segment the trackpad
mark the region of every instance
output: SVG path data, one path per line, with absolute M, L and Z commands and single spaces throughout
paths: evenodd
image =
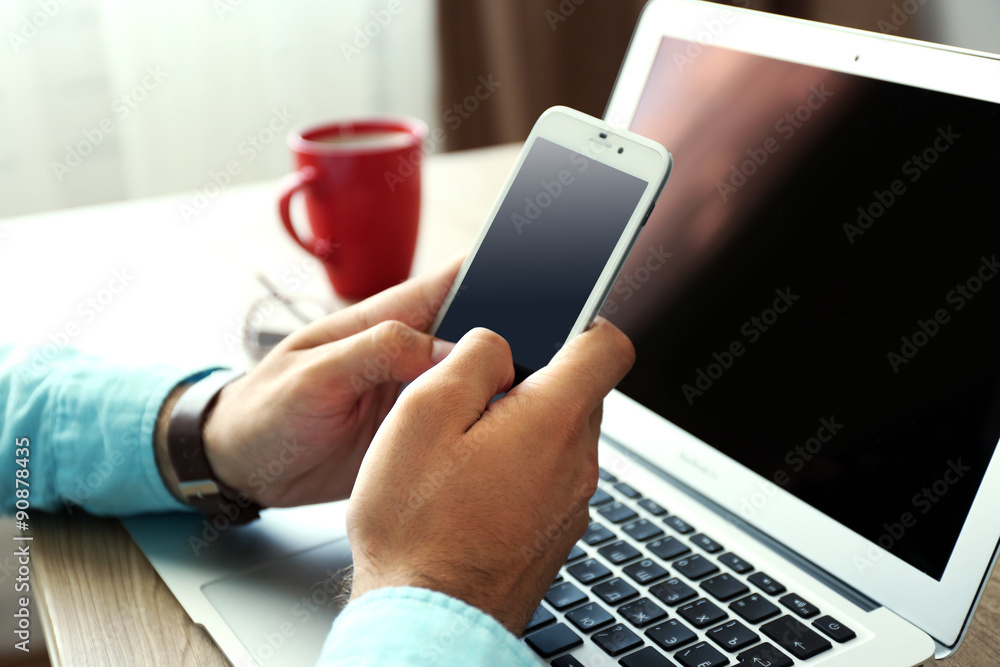
M 343 580 L 345 569 L 352 563 L 349 542 L 343 538 L 202 586 L 203 593 L 250 654 L 262 665 L 315 664 L 333 621 L 346 602 Z

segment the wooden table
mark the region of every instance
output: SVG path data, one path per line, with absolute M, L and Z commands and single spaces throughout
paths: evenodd
M 192 223 L 183 223 L 177 209 L 180 197 L 96 207 L 22 219 L 0 225 L 7 238 L 0 248 L 0 280 L 14 285 L 7 254 L 18 245 L 47 251 L 27 262 L 31 288 L 3 298 L 15 301 L 6 311 L 32 313 L 31 323 L 0 321 L 0 340 L 42 339 L 66 325 L 67 312 L 51 304 L 76 304 L 104 280 L 109 266 L 125 266 L 136 272 L 136 285 L 72 341 L 78 347 L 137 362 L 164 360 L 184 365 L 243 364 L 243 353 L 226 343 L 250 303 L 262 293 L 251 277 L 258 268 L 275 277 L 299 268 L 305 277 L 298 291 L 328 294 L 324 276 L 280 230 L 274 211 L 275 183 L 230 188 Z M 35 516 L 35 573 L 43 626 L 52 661 L 56 665 L 227 665 L 226 659 L 205 632 L 191 621 L 117 520 L 77 514 L 73 516 Z M 467 251 L 518 151 L 510 146 L 432 157 L 427 164 L 422 228 L 415 271 L 424 271 L 457 252 Z M 958 667 L 977 667 L 1000 664 L 1000 573 L 994 573 L 962 649 L 949 664 Z M 208 289 L 216 293 L 217 299 L 184 298 Z M 137 260 L 134 248 L 144 248 L 147 254 Z M 140 328 L 142 336 L 122 335 Z

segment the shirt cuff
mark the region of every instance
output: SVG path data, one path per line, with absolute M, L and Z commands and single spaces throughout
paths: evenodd
M 347 605 L 337 618 L 326 640 L 317 665 L 325 667 L 344 665 L 360 666 L 389 664 L 407 666 L 412 665 L 465 666 L 502 664 L 517 667 L 537 667 L 541 663 L 518 639 L 491 616 L 465 602 L 436 591 L 412 587 L 375 589 Z

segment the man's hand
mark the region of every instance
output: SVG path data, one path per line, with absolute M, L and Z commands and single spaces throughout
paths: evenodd
M 432 323 L 456 275 L 460 261 L 455 261 L 443 271 L 411 280 L 304 327 L 284 340 L 248 375 L 225 387 L 205 426 L 204 439 L 209 462 L 220 480 L 265 506 L 293 506 L 348 498 L 369 443 L 396 399 L 401 383 L 411 381 L 443 358 L 453 346 L 424 333 Z
M 634 349 L 625 335 L 601 318 L 592 328 L 567 344 L 551 362 L 498 400 L 490 399 L 509 388 L 515 376 L 509 346 L 500 336 L 480 328 L 467 334 L 443 362 L 406 388 L 376 436 L 361 468 L 348 511 L 348 532 L 354 556 L 354 598 L 379 587 L 409 585 L 434 589 L 461 599 L 489 613 L 514 633 L 519 635 L 571 549 L 588 525 L 588 500 L 597 488 L 597 447 L 604 396 L 624 377 L 634 361 Z

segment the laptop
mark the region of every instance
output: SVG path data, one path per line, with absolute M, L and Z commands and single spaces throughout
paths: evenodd
M 631 336 L 639 356 L 635 368 L 605 403 L 599 490 L 591 501 L 592 523 L 531 620 L 523 640 L 545 664 L 710 667 L 732 664 L 907 667 L 932 664 L 957 650 L 996 560 L 1000 529 L 1000 468 L 994 456 L 1000 432 L 1000 350 L 995 327 L 1000 306 L 1000 230 L 992 200 L 1000 175 L 1000 60 L 993 56 L 688 0 L 652 0 L 641 16 L 610 100 L 605 119 L 668 145 L 676 159 L 675 171 L 601 312 Z M 340 569 L 351 561 L 343 525 L 344 503 L 267 512 L 253 526 L 221 531 L 196 516 L 131 518 L 125 525 L 183 606 L 236 665 L 310 664 L 340 606 Z

